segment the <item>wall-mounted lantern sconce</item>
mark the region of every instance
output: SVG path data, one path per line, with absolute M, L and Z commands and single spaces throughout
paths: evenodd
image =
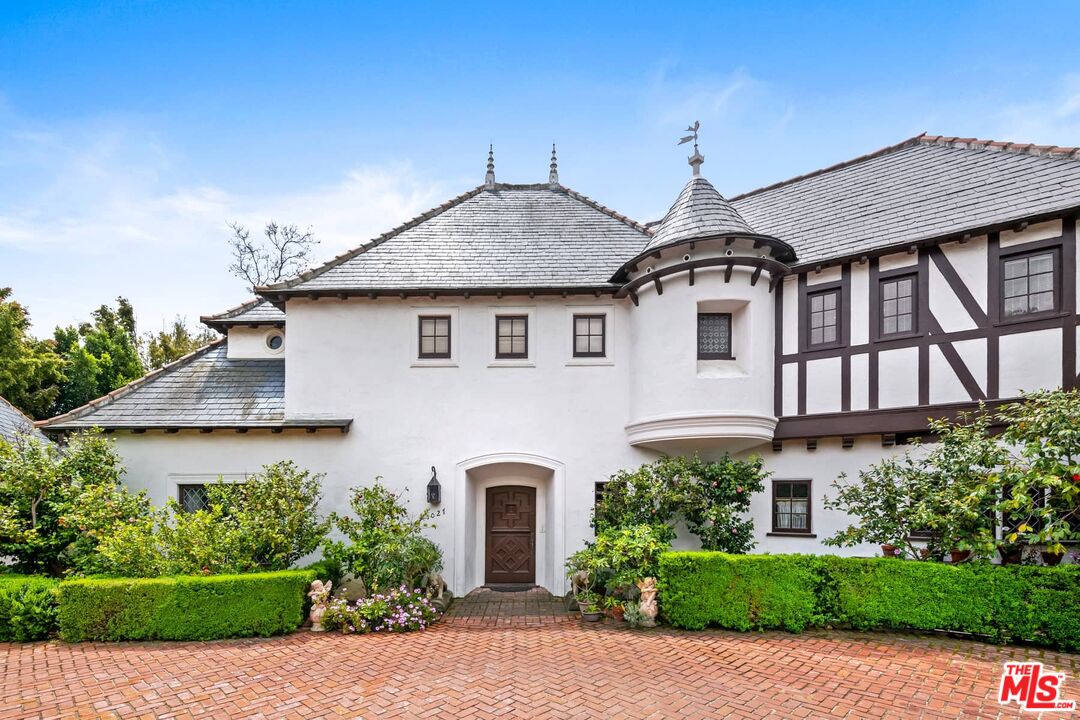
M 427 500 L 429 504 L 437 505 L 437 504 L 441 503 L 441 486 L 437 478 L 436 470 L 433 465 L 431 468 L 431 478 L 427 486 Z

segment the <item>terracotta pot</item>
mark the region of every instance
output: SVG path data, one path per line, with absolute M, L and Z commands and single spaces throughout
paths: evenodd
M 1023 546 L 998 546 L 998 551 L 1000 555 L 1002 565 L 1021 564 L 1023 553 Z
M 1041 551 L 1041 556 L 1045 565 L 1050 566 L 1055 566 L 1059 564 L 1064 557 L 1064 553 L 1053 553 L 1046 551 Z
M 920 558 L 924 560 L 931 556 L 931 550 L 928 548 L 921 548 L 919 551 Z
M 611 617 L 618 622 L 622 622 L 624 620 L 624 616 L 625 608 L 621 606 L 611 608 Z
M 899 548 L 893 545 L 889 544 L 881 544 L 880 546 L 882 553 L 884 557 L 899 557 Z
M 971 554 L 971 550 L 950 550 L 950 556 L 952 563 L 960 563 L 968 559 Z

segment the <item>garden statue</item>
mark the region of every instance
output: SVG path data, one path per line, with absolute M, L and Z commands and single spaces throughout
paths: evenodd
M 644 619 L 643 618 L 642 627 L 654 627 L 656 624 L 656 617 L 658 612 L 656 596 L 657 595 L 656 578 L 649 577 L 641 580 L 636 583 L 640 591 L 640 604 L 639 609 Z
M 591 589 L 591 584 L 589 574 L 586 570 L 578 570 L 570 575 L 571 586 L 573 595 L 576 598 L 583 592 Z
M 427 590 L 430 597 L 437 600 L 442 600 L 447 589 L 447 585 L 441 575 L 435 572 L 425 574 L 422 578 L 421 587 Z
M 312 604 L 309 616 L 312 624 L 310 629 L 315 632 L 320 632 L 324 631 L 322 624 L 322 618 L 327 609 L 329 602 L 330 594 L 332 587 L 332 581 L 328 581 L 324 584 L 321 580 L 316 579 L 312 582 L 308 596 L 311 600 Z

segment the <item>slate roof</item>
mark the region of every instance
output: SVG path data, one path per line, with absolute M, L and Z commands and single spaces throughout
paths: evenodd
M 394 290 L 419 289 L 612 288 L 609 278 L 628 258 L 638 253 L 650 239 L 645 227 L 559 184 L 519 185 L 499 183 L 491 191 L 480 186 L 424 214 L 364 245 L 296 278 L 258 290 L 273 297 L 276 291 L 294 292 L 383 289 Z
M 800 266 L 930 239 L 1080 206 L 1080 150 L 928 135 L 924 134 L 872 154 L 732 198 L 731 202 L 747 222 L 759 231 L 779 238 L 794 246 Z
M 214 315 L 202 316 L 199 320 L 213 329 L 224 332 L 229 327 L 237 325 L 283 325 L 286 319 L 285 313 L 265 299 L 257 297 L 235 307 Z
M 0 396 L 0 438 L 9 442 L 13 442 L 21 435 L 31 435 L 41 439 L 45 439 L 44 435 L 35 429 L 33 421 L 12 405 L 4 398 Z
M 653 237 L 645 250 L 652 250 L 696 238 L 729 234 L 747 235 L 756 233 L 736 210 L 728 203 L 708 180 L 700 176 L 694 176 L 685 186 L 665 216 L 655 228 Z
M 224 338 L 208 345 L 183 358 L 80 408 L 47 421 L 41 425 L 51 430 L 74 430 L 92 427 L 113 428 L 160 428 L 269 427 L 280 425 L 284 419 L 284 359 L 227 359 Z

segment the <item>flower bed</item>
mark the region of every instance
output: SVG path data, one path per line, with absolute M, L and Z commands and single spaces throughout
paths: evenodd
M 323 618 L 322 625 L 328 630 L 337 630 L 346 634 L 374 632 L 405 632 L 424 629 L 437 619 L 439 614 L 423 590 L 412 590 L 402 586 L 388 592 L 375 594 L 370 597 L 350 603 L 342 599 L 332 601 Z
M 1026 641 L 1072 651 L 1080 648 L 1080 566 L 1037 567 L 976 564 L 951 565 L 893 559 L 787 555 L 738 556 L 712 552 L 671 552 L 660 556 L 660 608 L 668 623 L 696 630 L 710 625 L 738 630 L 782 628 L 797 632 L 810 626 L 845 625 L 860 629 L 906 629 L 939 630 L 979 634 L 1000 641 Z
M 302 624 L 307 589 L 316 574 L 310 570 L 297 570 L 237 575 L 185 576 L 145 579 L 84 579 L 61 582 L 58 593 L 59 636 L 70 642 L 89 640 L 203 640 L 236 637 L 267 636 L 291 632 Z

